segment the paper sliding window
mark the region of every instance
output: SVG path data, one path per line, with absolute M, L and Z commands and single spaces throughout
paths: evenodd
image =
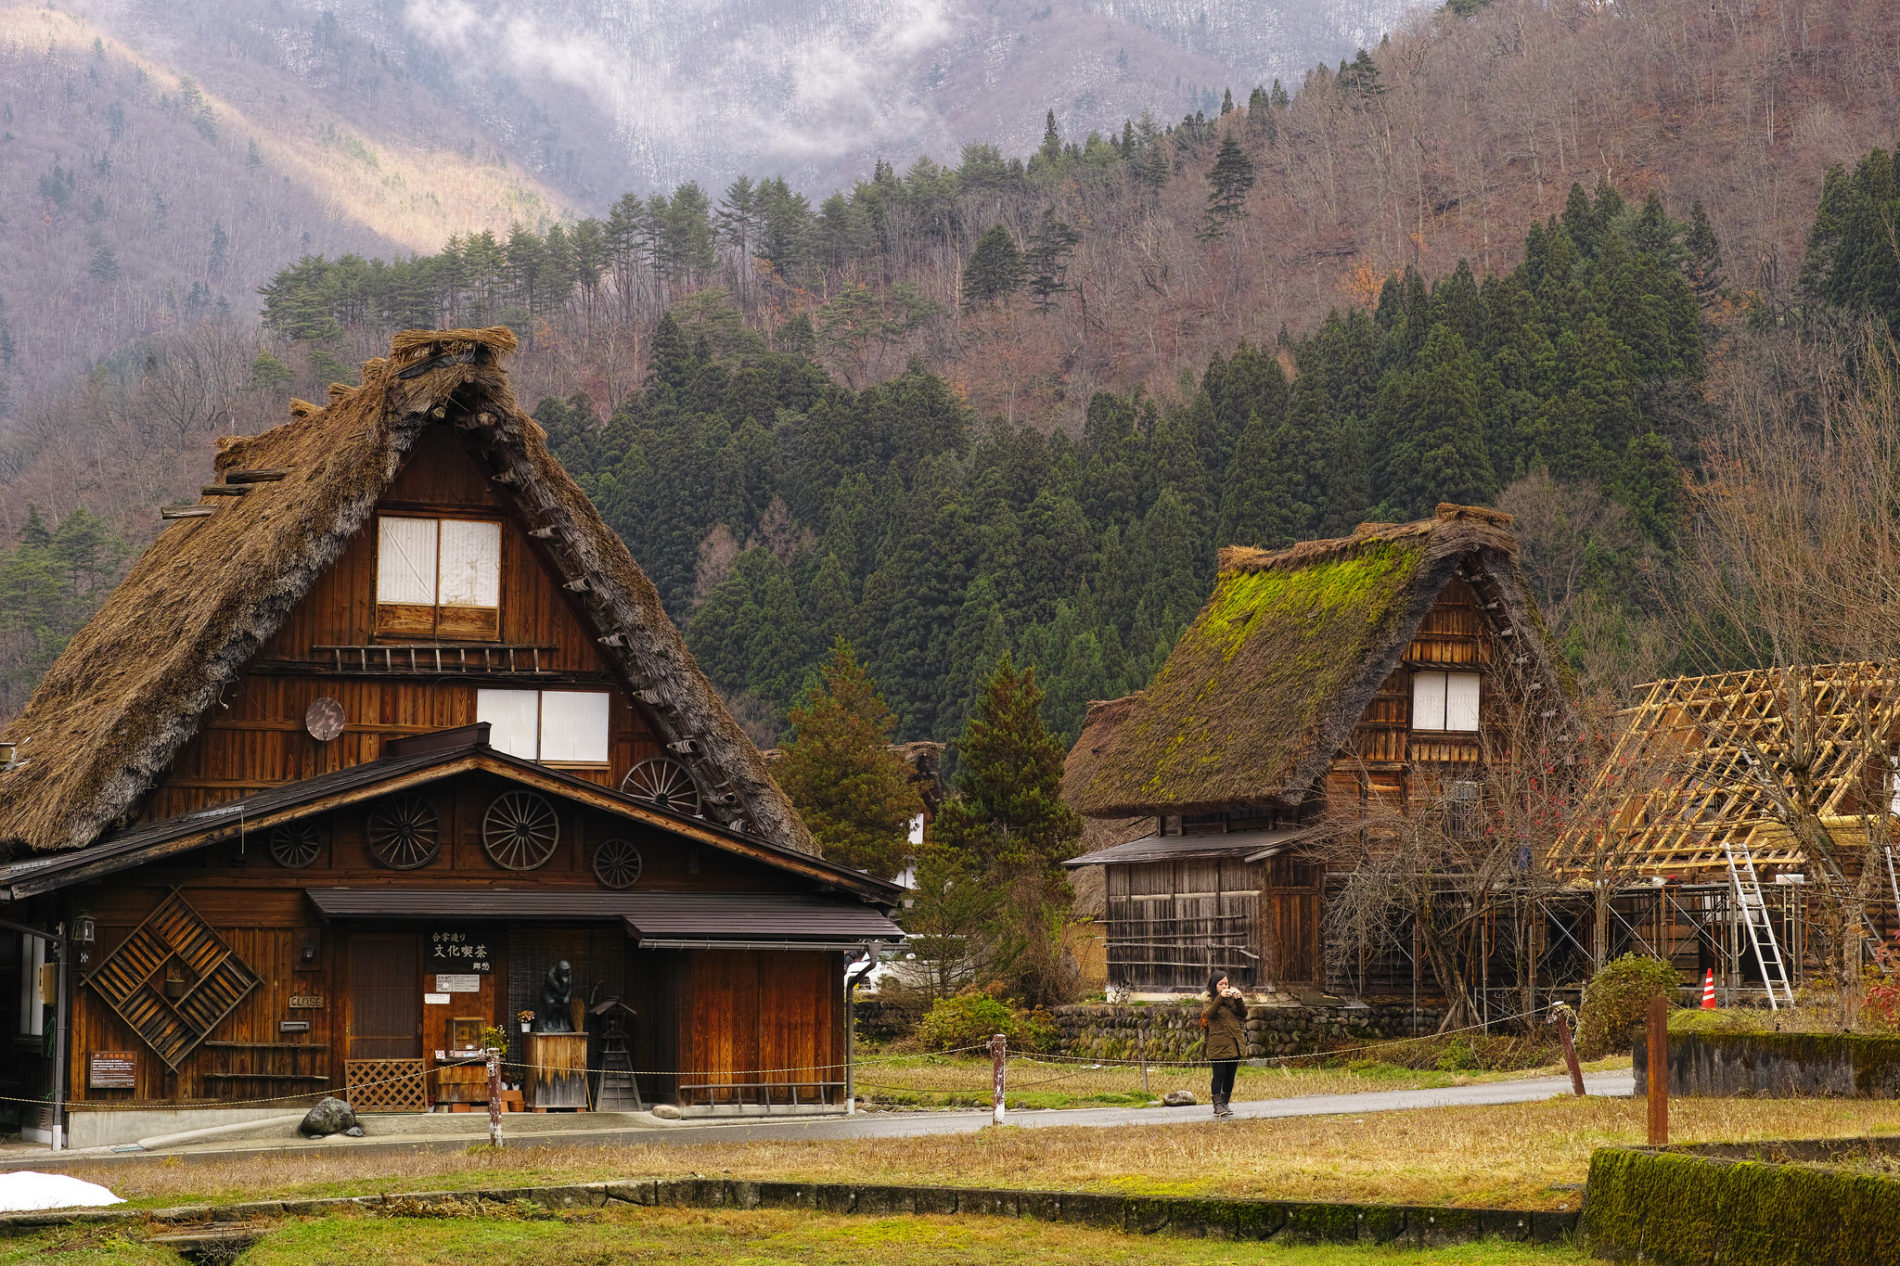
M 391 636 L 493 641 L 499 637 L 501 525 L 494 521 L 382 516 L 378 517 L 377 634 Z
M 1413 674 L 1412 729 L 1420 730 L 1456 732 L 1478 732 L 1481 727 L 1480 674 L 1442 671 L 1420 671 Z
M 476 720 L 490 724 L 490 746 L 510 755 L 550 764 L 579 765 L 606 765 L 609 760 L 609 696 L 604 692 L 483 689 L 478 691 Z

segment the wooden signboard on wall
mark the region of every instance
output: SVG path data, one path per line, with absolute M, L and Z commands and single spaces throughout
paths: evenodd
M 96 1089 L 132 1089 L 136 1088 L 137 1053 L 133 1051 L 97 1051 L 90 1055 L 88 1063 L 88 1087 Z

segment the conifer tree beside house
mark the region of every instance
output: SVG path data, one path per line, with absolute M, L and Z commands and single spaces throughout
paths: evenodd
M 957 745 L 958 766 L 951 799 L 946 800 L 932 828 L 938 846 L 953 851 L 1005 897 L 988 931 L 998 946 L 997 962 L 1019 996 L 1031 1003 L 1063 1002 L 1072 986 L 1072 973 L 1063 960 L 1062 929 L 1066 925 L 1071 893 L 1061 862 L 1071 853 L 1080 833 L 1080 820 L 1060 795 L 1066 745 L 1046 729 L 1041 716 L 1043 696 L 1031 667 L 1019 672 L 1007 652 L 993 670 Z
M 910 862 L 909 825 L 923 807 L 909 767 L 890 747 L 896 721 L 848 642 L 836 641 L 812 686 L 787 715 L 792 732 L 773 771 L 829 859 L 889 880 Z

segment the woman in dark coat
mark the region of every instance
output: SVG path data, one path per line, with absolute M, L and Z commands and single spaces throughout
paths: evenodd
M 1229 1103 L 1234 1085 L 1238 1062 L 1244 1053 L 1246 1007 L 1242 993 L 1231 987 L 1225 974 L 1218 974 L 1210 978 L 1207 991 L 1208 999 L 1202 1013 L 1201 1022 L 1206 1032 L 1205 1052 L 1212 1065 L 1211 1095 L 1214 1114 L 1218 1117 L 1233 1115 Z

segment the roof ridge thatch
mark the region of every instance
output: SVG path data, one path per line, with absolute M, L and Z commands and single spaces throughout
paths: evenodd
M 0 772 L 0 855 L 81 848 L 135 812 L 216 703 L 365 523 L 420 435 L 472 400 L 477 402 L 467 433 L 497 473 L 496 491 L 522 518 L 548 533 L 543 550 L 565 579 L 589 582 L 572 595 L 601 633 L 622 635 L 600 652 L 637 688 L 668 740 L 694 738 L 760 837 L 804 852 L 818 851 L 805 827 L 693 659 L 654 590 L 621 541 L 546 447 L 542 429 L 519 406 L 496 358 L 515 345 L 510 331 L 405 331 L 389 357 L 364 364 L 363 384 L 260 434 L 220 441 L 217 470 L 273 466 L 293 473 L 240 498 L 216 498 L 214 514 L 172 523 L 133 565 L 125 579 L 50 668 L 22 712 L 0 736 L 17 744 L 16 764 Z
M 1432 517 L 1405 523 L 1361 522 L 1350 536 L 1303 541 L 1277 551 L 1245 546 L 1226 546 L 1219 550 L 1219 570 L 1257 571 L 1301 567 L 1328 557 L 1348 557 L 1383 543 L 1421 537 L 1435 538 L 1443 547 L 1456 535 L 1461 545 L 1465 540 L 1492 545 L 1515 558 L 1517 546 L 1510 529 L 1514 520 L 1510 514 L 1492 508 L 1440 502 Z
M 1145 692 L 1092 705 L 1065 768 L 1064 795 L 1081 812 L 1094 818 L 1213 811 L 1271 800 L 1299 801 L 1347 740 L 1373 694 L 1393 670 L 1443 588 L 1469 564 L 1497 594 L 1502 618 L 1520 629 L 1554 688 L 1564 684 L 1516 565 L 1510 515 L 1486 508 L 1444 503 L 1432 517 L 1405 524 L 1364 524 L 1350 536 L 1305 542 L 1280 550 L 1223 548 L 1214 591 Z

